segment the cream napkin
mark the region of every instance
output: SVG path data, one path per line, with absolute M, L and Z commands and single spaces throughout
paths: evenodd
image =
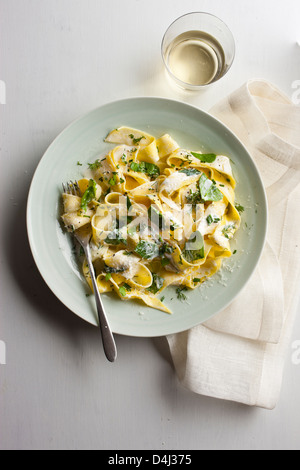
M 297 305 L 299 300 L 300 271 L 300 106 L 295 105 L 273 85 L 263 80 L 251 80 L 211 110 L 211 114 L 220 120 L 236 134 L 247 148 L 258 167 L 267 192 L 269 215 L 267 242 L 260 262 L 250 281 L 234 302 L 222 312 L 205 323 L 185 332 L 167 337 L 175 368 L 179 379 L 185 387 L 196 393 L 270 409 L 274 408 L 279 399 L 285 358 L 288 348 Z

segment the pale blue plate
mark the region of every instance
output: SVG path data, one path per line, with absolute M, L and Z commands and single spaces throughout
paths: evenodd
M 60 134 L 48 149 L 41 160 L 34 175 L 29 193 L 27 211 L 27 227 L 31 249 L 39 271 L 51 290 L 72 312 L 93 325 L 97 325 L 97 317 L 93 295 L 86 296 L 89 292 L 72 253 L 72 240 L 63 231 L 59 222 L 61 183 L 80 177 L 87 164 L 113 147 L 103 141 L 108 132 L 122 125 L 141 129 L 158 137 L 167 132 L 184 148 L 228 155 L 232 161 L 233 172 L 237 181 L 236 200 L 245 207 L 242 217 L 242 225 L 232 246 L 236 252 L 225 264 L 224 269 L 212 279 L 195 290 L 187 293 L 187 301 L 178 300 L 174 287 L 166 289 L 163 293 L 166 303 L 174 313 L 170 315 L 147 307 L 136 301 L 122 301 L 115 295 L 103 295 L 104 303 L 113 332 L 125 335 L 147 337 L 161 336 L 186 330 L 205 321 L 226 307 L 239 293 L 251 276 L 260 258 L 265 241 L 267 225 L 267 206 L 265 193 L 259 173 L 248 152 L 238 139 L 220 122 L 208 114 L 192 106 L 175 101 L 158 98 L 133 98 L 110 103 L 92 111 L 73 123 Z M 76 162 L 81 162 L 83 166 L 78 166 Z

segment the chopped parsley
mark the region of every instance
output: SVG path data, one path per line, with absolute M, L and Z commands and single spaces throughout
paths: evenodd
M 232 223 L 227 225 L 223 228 L 222 232 L 225 238 L 229 239 L 232 238 L 233 234 L 233 230 L 235 229 L 235 225 L 236 224 Z
M 213 223 L 216 223 L 220 221 L 221 219 L 219 217 L 215 217 L 210 214 L 206 217 L 206 220 L 209 226 L 210 225 Z
M 139 138 L 135 138 L 133 134 L 129 134 L 129 136 L 132 140 L 134 145 L 136 145 L 141 142 L 142 139 L 146 139 L 144 138 L 146 137 L 142 136 Z
M 131 287 L 129 284 L 125 283 L 119 288 L 119 292 L 123 298 L 124 297 L 125 297 L 128 291 L 129 292 L 130 292 L 132 288 Z
M 90 170 L 94 170 L 99 169 L 102 165 L 100 160 L 98 159 L 93 163 L 88 163 L 88 165 Z
M 119 289 L 119 294 L 120 292 L 121 296 L 125 297 L 126 295 L 126 288 L 123 286 L 122 285 Z
M 187 296 L 183 293 L 188 290 L 186 286 L 182 287 L 180 287 L 176 288 L 177 299 L 182 301 L 186 301 L 187 300 Z
M 110 178 L 109 183 L 112 186 L 116 185 L 118 180 L 118 174 L 117 172 L 113 172 L 113 176 Z
M 239 203 L 235 203 L 235 207 L 238 212 L 240 213 L 244 212 L 245 208 L 240 204 Z
M 81 199 L 81 204 L 80 206 L 82 210 L 86 211 L 87 209 L 88 204 L 96 197 L 96 182 L 92 179 L 90 179 L 89 182 L 87 190 L 84 193 Z

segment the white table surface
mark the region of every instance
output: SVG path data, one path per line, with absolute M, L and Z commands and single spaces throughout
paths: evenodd
M 98 330 L 72 314 L 50 291 L 35 266 L 27 240 L 25 220 L 26 200 L 32 176 L 40 159 L 50 143 L 63 128 L 76 118 L 102 104 L 118 99 L 135 96 L 159 96 L 185 101 L 206 110 L 250 78 L 267 78 L 292 98 L 294 81 L 300 79 L 300 57 L 299 0 L 201 0 L 0 0 L 0 79 L 6 86 L 6 104 L 0 104 L 1 120 L 1 195 L 0 202 L 1 224 L 1 309 L 0 342 L 6 349 L 6 364 L 0 364 L 0 449 L 107 449 L 111 450 L 274 449 L 300 449 L 300 365 L 292 362 L 293 342 L 300 339 L 300 307 L 286 361 L 280 401 L 274 410 L 269 411 L 197 395 L 186 390 L 178 383 L 164 338 L 148 339 L 117 336 L 118 359 L 115 364 L 108 363 L 104 356 Z M 236 58 L 232 69 L 223 80 L 200 95 L 190 94 L 171 88 L 164 75 L 160 55 L 161 38 L 166 28 L 177 16 L 200 9 L 221 17 L 232 29 L 237 45 Z

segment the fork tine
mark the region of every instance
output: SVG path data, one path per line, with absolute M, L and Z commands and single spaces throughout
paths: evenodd
M 69 181 L 66 183 L 62 183 L 63 192 L 67 194 L 68 194 L 80 197 L 80 190 L 79 185 L 77 181 Z
M 73 192 L 75 196 L 79 196 L 80 198 L 80 190 L 77 180 L 76 180 L 73 182 L 72 183 Z

